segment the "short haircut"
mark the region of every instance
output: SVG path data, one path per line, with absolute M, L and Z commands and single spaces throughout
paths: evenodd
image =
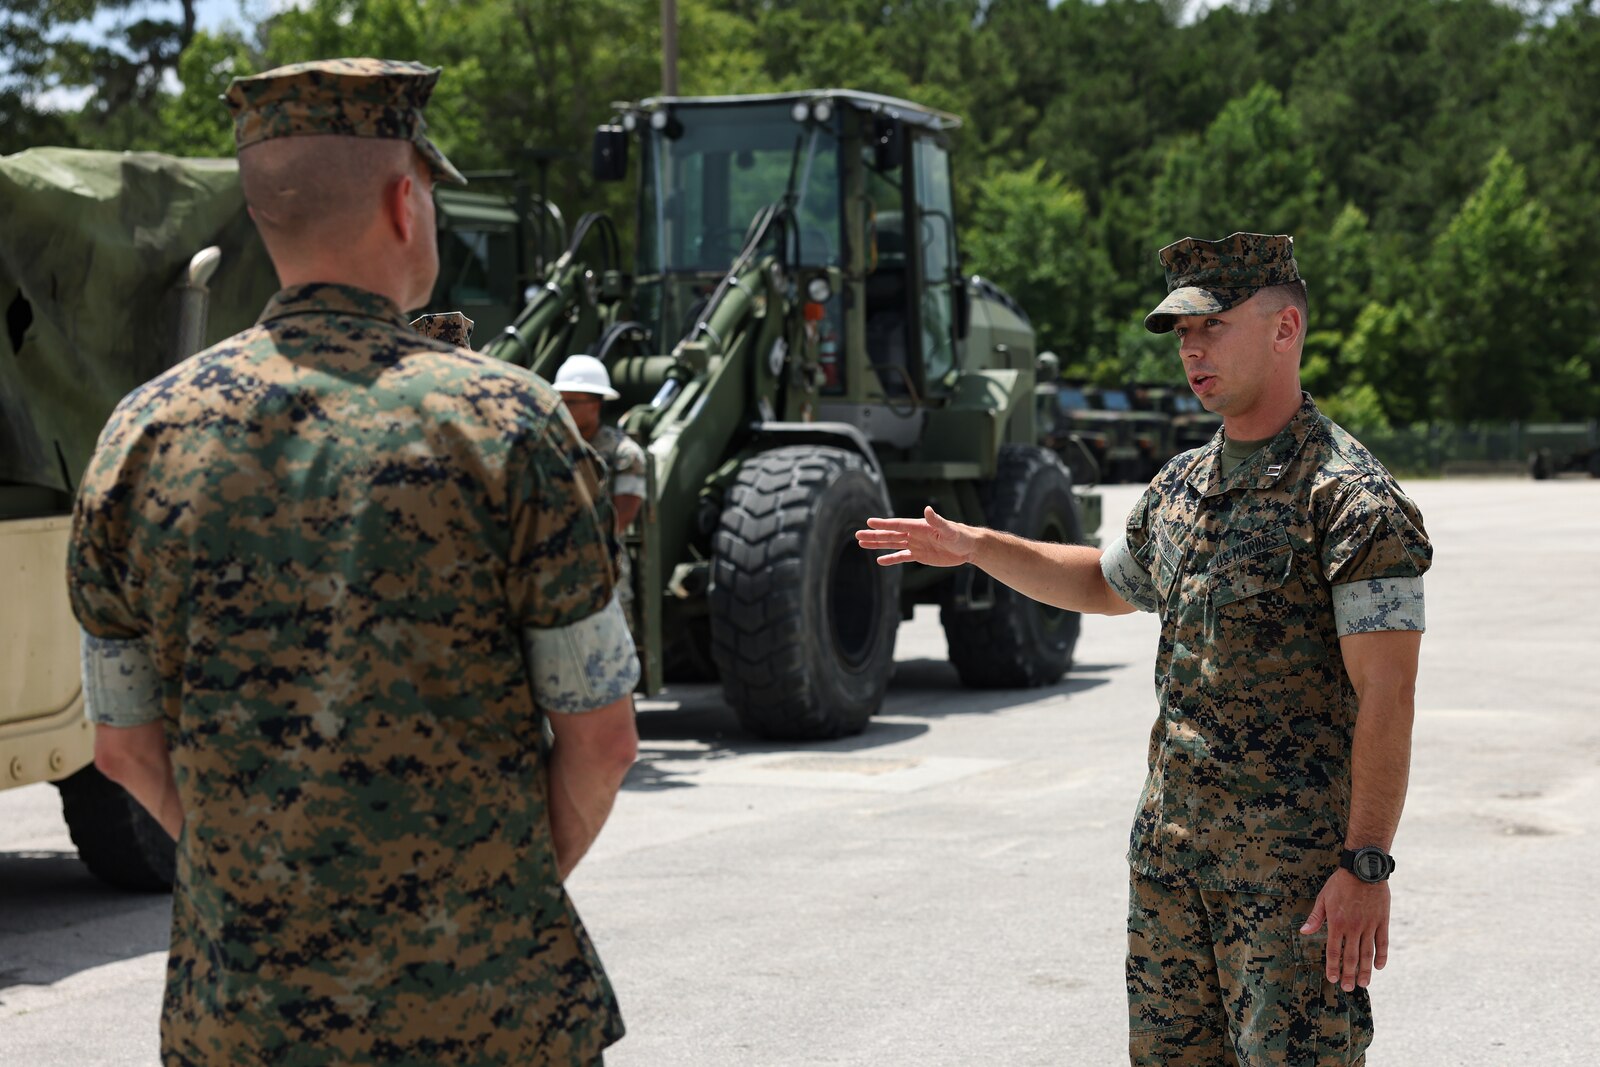
M 393 179 L 420 172 L 417 153 L 409 141 L 387 138 L 326 135 L 276 138 L 249 146 L 239 153 L 240 176 L 245 199 L 268 246 L 293 247 L 313 238 L 320 242 L 336 242 L 360 236 L 380 210 L 383 191 Z
M 1303 320 L 1308 320 L 1309 309 L 1306 285 L 1302 278 L 1291 282 L 1263 288 L 1260 293 L 1264 298 L 1264 311 L 1269 314 L 1277 312 L 1285 307 L 1293 305 L 1300 311 Z

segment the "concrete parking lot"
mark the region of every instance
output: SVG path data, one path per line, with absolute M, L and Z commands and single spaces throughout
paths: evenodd
M 641 754 L 605 834 L 573 879 L 572 891 L 615 981 L 630 1033 L 606 1058 L 613 1067 L 787 1067 L 791 1065 L 1099 1065 L 1126 1062 L 1122 967 L 1127 838 L 1153 713 L 1154 617 L 1086 620 L 1075 671 L 1049 690 L 976 693 L 958 687 L 934 611 L 923 611 L 901 631 L 896 678 L 886 709 L 860 738 L 804 748 L 756 744 L 741 735 L 711 688 L 690 688 L 644 704 Z M 1373 983 L 1377 1032 L 1370 1065 L 1591 1065 L 1600 1061 L 1600 912 L 1593 906 L 1600 860 L 1600 481 L 1425 480 L 1410 484 L 1434 540 L 1410 798 L 1397 842 L 1391 965 Z M 164 899 L 116 896 L 80 870 L 49 786 L 0 793 L 0 1065 L 154 1065 L 168 907 Z M 1138 492 L 1124 485 L 1105 490 L 1108 524 L 1114 528 Z

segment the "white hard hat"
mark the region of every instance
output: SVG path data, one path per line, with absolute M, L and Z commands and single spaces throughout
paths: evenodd
M 597 394 L 608 400 L 618 399 L 621 395 L 612 388 L 608 373 L 603 363 L 590 355 L 571 355 L 558 369 L 553 384 L 557 392 L 569 392 Z

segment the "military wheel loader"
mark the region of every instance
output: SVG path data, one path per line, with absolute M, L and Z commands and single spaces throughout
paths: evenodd
M 746 730 L 768 738 L 821 739 L 859 732 L 882 703 L 892 670 L 895 631 L 918 604 L 939 604 L 954 667 L 968 686 L 1020 687 L 1050 684 L 1070 668 L 1079 616 L 1040 605 L 968 568 L 880 567 L 852 539 L 869 514 L 916 515 L 929 504 L 948 517 L 1056 542 L 1084 542 L 1099 524 L 1099 496 L 1077 493 L 1061 459 L 1035 443 L 1033 330 L 1024 310 L 997 286 L 962 274 L 946 139 L 956 117 L 906 101 L 852 91 L 825 90 L 743 97 L 657 98 L 616 104 L 616 117 L 597 131 L 593 156 L 598 179 L 624 180 L 631 148 L 638 150 L 636 249 L 631 277 L 567 262 L 567 285 L 584 278 L 592 299 L 535 305 L 483 349 L 551 376 L 567 351 L 547 343 L 540 317 L 577 322 L 593 304 L 590 353 L 602 357 L 623 400 L 619 425 L 644 445 L 651 462 L 646 504 L 626 539 L 637 584 L 637 632 L 648 692 L 657 692 L 674 662 L 710 671 Z

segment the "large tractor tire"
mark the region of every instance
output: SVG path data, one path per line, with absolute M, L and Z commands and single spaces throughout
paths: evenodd
M 975 570 L 971 575 L 966 604 L 948 603 L 940 610 L 951 661 L 964 685 L 974 688 L 1027 688 L 1052 684 L 1070 669 L 1081 625 L 1081 615 L 1041 604 Z M 1069 473 L 1056 454 L 1030 445 L 1003 445 L 994 480 L 979 486 L 988 526 L 1037 541 L 1079 543 L 1083 538 Z
M 746 731 L 770 739 L 821 740 L 859 733 L 882 703 L 893 666 L 893 651 L 900 610 L 898 568 L 883 568 L 855 543 L 853 534 L 872 515 L 890 515 L 887 491 L 862 458 L 846 450 L 823 446 L 788 446 L 757 455 L 742 465 L 729 492 L 715 536 L 709 601 L 713 657 L 726 700 Z
M 141 892 L 158 892 L 170 890 L 175 874 L 175 844 L 158 823 L 127 791 L 106 777 L 92 764 L 58 783 L 70 836 L 88 870 L 101 880 L 117 888 Z

